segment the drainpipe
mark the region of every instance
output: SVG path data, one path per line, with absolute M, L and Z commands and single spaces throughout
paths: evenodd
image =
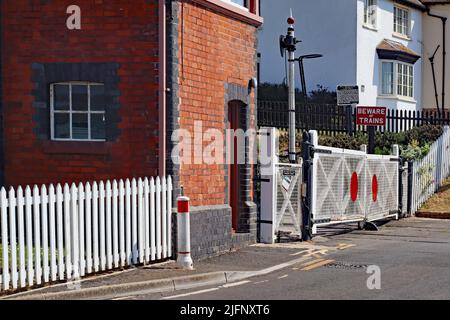
M 165 0 L 159 0 L 159 69 L 158 73 L 159 85 L 159 99 L 158 103 L 159 107 L 159 146 L 159 176 L 166 176 L 166 93 L 167 89 L 166 80 L 166 7 Z
M 427 12 L 428 16 L 436 18 L 441 19 L 443 28 L 443 38 L 442 42 L 443 48 L 442 57 L 443 61 L 442 66 L 442 113 L 443 115 L 445 112 L 445 83 L 446 79 L 445 75 L 446 67 L 446 27 L 447 17 L 445 17 L 433 14 L 430 13 L 430 9 L 428 7 Z

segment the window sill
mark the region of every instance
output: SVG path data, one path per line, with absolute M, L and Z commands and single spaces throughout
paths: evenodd
M 47 154 L 65 154 L 78 155 L 82 154 L 87 155 L 106 155 L 110 154 L 111 150 L 111 143 L 105 142 L 94 142 L 88 141 L 84 142 L 74 141 L 43 141 L 43 152 Z
M 193 2 L 206 7 L 212 10 L 223 14 L 257 27 L 261 26 L 264 20 L 262 17 L 250 11 L 233 4 L 220 0 L 193 0 Z
M 367 24 L 365 24 L 361 25 L 364 26 L 362 27 L 371 31 L 378 32 L 378 28 L 374 26 Z
M 378 95 L 378 99 L 384 99 L 395 100 L 407 102 L 412 103 L 417 103 L 417 101 L 413 98 L 401 96 L 397 96 L 387 95 L 386 96 L 382 95 Z
M 393 37 L 404 40 L 411 41 L 411 37 L 397 33 L 394 32 L 392 35 Z

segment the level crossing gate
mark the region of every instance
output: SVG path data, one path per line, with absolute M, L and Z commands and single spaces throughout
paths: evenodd
M 366 223 L 389 218 L 398 218 L 405 208 L 405 189 L 403 185 L 406 170 L 402 165 L 398 146 L 393 146 L 393 154 L 388 156 L 367 154 L 365 145 L 361 150 L 351 150 L 328 147 L 319 145 L 317 131 L 311 131 L 305 135 L 303 146 L 303 155 L 298 164 L 284 164 L 278 162 L 277 152 L 276 129 L 264 129 L 267 143 L 267 150 L 266 165 L 261 168 L 262 179 L 261 192 L 261 241 L 267 243 L 274 243 L 277 233 L 290 223 L 292 232 L 304 238 L 306 233 L 312 235 L 317 234 L 318 227 L 345 223 L 362 222 Z

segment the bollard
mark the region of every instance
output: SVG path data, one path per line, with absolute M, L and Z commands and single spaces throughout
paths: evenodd
M 193 270 L 193 262 L 191 257 L 190 234 L 190 223 L 189 202 L 190 198 L 182 196 L 177 199 L 178 216 L 177 214 L 177 238 L 178 250 L 177 261 L 178 265 L 185 269 L 189 270 Z

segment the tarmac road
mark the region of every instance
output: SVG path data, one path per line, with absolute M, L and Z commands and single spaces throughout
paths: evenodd
M 144 299 L 217 300 L 274 300 L 283 299 L 292 300 L 325 299 L 329 300 L 340 299 L 386 299 L 390 300 L 401 299 L 450 299 L 450 220 L 435 220 L 412 218 L 399 221 L 394 221 L 380 227 L 380 231 L 358 231 L 353 228 L 341 227 L 324 230 L 318 240 L 331 241 L 336 244 L 338 250 L 327 252 L 299 250 L 297 254 L 291 254 L 296 258 L 308 255 L 305 261 L 264 276 L 256 277 L 221 286 L 212 286 L 163 294 L 153 294 L 124 297 L 119 299 L 139 300 Z M 377 271 L 378 267 L 380 272 L 380 289 L 372 288 L 378 284 L 372 270 Z M 371 288 L 367 285 L 369 277 Z

